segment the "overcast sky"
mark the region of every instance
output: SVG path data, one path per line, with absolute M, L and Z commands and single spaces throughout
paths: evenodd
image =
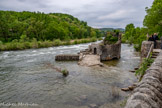
M 117 28 L 119 27 L 124 28 L 127 24 L 132 23 L 136 24 L 134 25 L 136 26 L 140 26 L 141 28 L 143 21 L 145 14 L 146 16 L 145 7 L 150 7 L 152 4 L 153 0 L 0 0 L 0 10 L 4 10 L 23 11 L 39 11 L 47 13 L 51 12 L 54 13 L 58 13 L 56 12 L 70 14 L 80 19 L 81 20 L 88 22 L 88 26 L 89 25 L 96 28 L 107 27 L 112 27 Z

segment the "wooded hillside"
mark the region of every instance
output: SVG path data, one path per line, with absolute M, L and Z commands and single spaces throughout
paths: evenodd
M 62 40 L 79 39 L 83 38 L 100 37 L 101 35 L 100 31 L 96 29 L 94 29 L 87 25 L 87 22 L 81 21 L 76 18 L 72 16 L 67 14 L 55 13 L 51 13 L 47 14 L 39 12 L 28 12 L 26 11 L 22 12 L 6 11 L 0 11 L 0 40 L 3 42 L 10 42 L 14 40 L 18 40 L 22 38 L 25 40 L 31 40 L 34 38 L 40 41 L 49 40 L 59 39 Z

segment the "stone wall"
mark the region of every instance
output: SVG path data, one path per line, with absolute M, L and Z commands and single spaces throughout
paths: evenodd
M 101 60 L 104 61 L 115 59 L 119 59 L 121 54 L 121 41 L 120 40 L 115 44 L 102 46 L 102 49 Z
M 152 44 L 154 45 L 154 41 L 153 43 L 153 41 L 144 41 L 142 42 L 141 51 L 141 56 L 142 58 L 147 57 L 147 55 L 149 51 Z M 156 49 L 160 49 L 161 47 L 161 41 L 158 40 L 156 44 Z M 154 47 L 154 46 L 153 47 L 151 50 L 152 52 Z
M 96 54 L 100 56 L 101 60 L 101 61 L 105 61 L 115 59 L 119 59 L 120 58 L 121 50 L 121 43 L 120 39 L 117 43 L 109 45 L 105 45 L 102 43 L 97 44 L 93 44 L 89 46 L 89 50 L 92 54 Z
M 159 55 L 155 60 L 151 67 L 147 69 L 146 73 L 143 78 L 142 80 L 135 89 L 132 94 L 128 99 L 125 108 L 162 108 L 162 50 Z
M 79 55 L 77 54 L 61 54 L 56 56 L 55 55 L 55 60 L 58 61 L 79 61 Z
M 97 55 L 101 55 L 102 53 L 102 49 L 101 44 L 92 44 L 90 45 L 89 46 L 89 51 L 93 54 L 95 54 L 95 50 L 96 48 L 96 53 Z
M 161 41 L 159 40 L 158 39 L 156 49 L 161 49 Z
M 154 42 L 150 41 L 144 41 L 142 42 L 141 51 L 141 56 L 142 58 L 147 57 L 149 51 L 152 44 L 154 44 Z M 150 50 L 153 51 L 154 45 L 153 48 Z

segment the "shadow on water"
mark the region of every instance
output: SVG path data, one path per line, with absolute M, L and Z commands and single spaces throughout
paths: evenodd
M 30 103 L 34 103 L 39 104 L 38 108 L 53 108 L 54 105 L 57 108 L 69 108 L 90 107 L 96 105 L 97 107 L 102 106 L 105 104 L 110 104 L 116 107 L 120 107 L 120 103 L 128 94 L 121 91 L 120 88 L 127 86 L 131 84 L 136 81 L 136 79 L 133 73 L 129 73 L 128 71 L 138 66 L 139 60 L 139 54 L 133 50 L 133 47 L 126 44 L 122 44 L 121 59 L 112 61 L 104 62 L 107 66 L 103 68 L 95 67 L 91 68 L 77 65 L 77 62 L 55 62 L 54 57 L 58 54 L 69 53 L 75 54 L 81 50 L 87 48 L 89 44 L 79 44 L 81 45 L 76 45 L 53 47 L 49 48 L 37 49 L 33 49 L 21 51 L 13 51 L 1 52 L 0 55 L 0 103 L 5 102 L 15 103 L 17 102 Z M 69 71 L 69 77 L 64 77 L 59 73 L 52 69 L 45 66 L 46 63 L 50 63 L 56 67 L 65 68 Z

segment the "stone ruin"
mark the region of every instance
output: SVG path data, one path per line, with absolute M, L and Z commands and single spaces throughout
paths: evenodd
M 99 55 L 100 57 L 100 61 L 107 61 L 115 59 L 120 59 L 121 51 L 121 35 L 120 35 L 117 42 L 113 44 L 104 44 L 104 41 L 101 41 L 103 42 L 97 44 L 93 44 L 89 45 L 88 49 L 84 49 L 86 50 L 80 52 L 79 54 L 83 56 L 84 55 L 88 54 L 95 55 Z
M 65 54 L 57 55 L 55 58 L 56 61 L 71 61 L 76 60 L 74 61 L 79 61 L 78 64 L 84 66 L 95 66 L 97 65 L 102 66 L 104 65 L 100 62 L 102 61 L 106 61 L 115 59 L 119 59 L 121 54 L 121 35 L 119 35 L 116 42 L 112 44 L 107 44 L 107 43 L 105 44 L 103 40 L 102 42 L 97 44 L 93 44 L 89 45 L 88 49 L 86 49 L 82 51 L 81 51 L 77 54 L 73 55 L 69 54 Z

